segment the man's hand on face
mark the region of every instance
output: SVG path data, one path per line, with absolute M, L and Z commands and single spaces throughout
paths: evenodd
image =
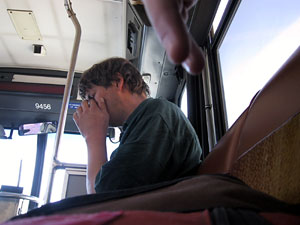
M 80 132 L 84 138 L 94 138 L 92 137 L 98 138 L 100 134 L 101 135 L 105 135 L 106 136 L 107 129 L 109 124 L 109 114 L 108 114 L 105 102 L 103 98 L 101 98 L 98 103 L 93 99 L 89 100 L 89 102 L 86 100 L 82 102 L 81 106 L 77 108 L 76 112 L 73 114 L 73 118 Z
M 171 61 L 176 64 L 181 64 L 189 73 L 194 74 L 199 74 L 202 70 L 204 66 L 204 59 L 202 51 L 200 47 L 196 43 L 193 38 L 189 33 L 185 24 L 188 18 L 188 11 L 192 6 L 196 4 L 197 0 L 143 0 L 147 14 L 157 34 Z

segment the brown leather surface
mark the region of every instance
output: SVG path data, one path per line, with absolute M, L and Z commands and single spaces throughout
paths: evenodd
M 251 187 L 268 194 L 280 200 L 293 204 L 300 203 L 300 113 L 298 115 L 292 118 L 281 127 L 268 136 L 252 148 L 246 152 L 234 163 L 230 174 L 234 175 L 242 180 Z
M 167 187 L 144 193 L 139 194 L 124 198 L 75 207 L 60 211 L 55 213 L 67 214 L 80 213 L 91 213 L 103 211 L 134 210 L 150 210 L 176 212 L 189 212 L 218 207 L 239 208 L 245 208 L 259 211 L 270 212 L 274 212 L 278 211 L 295 213 L 300 211 L 291 205 L 286 204 L 268 195 L 250 188 L 239 180 L 223 175 L 202 175 L 188 179 Z
M 231 169 L 233 164 L 237 159 L 240 156 L 249 149 L 280 126 L 291 117 L 300 112 L 300 47 L 295 52 L 254 98 L 247 109 L 243 113 L 235 123 L 221 139 L 206 159 L 198 170 L 198 174 L 221 173 L 228 173 Z

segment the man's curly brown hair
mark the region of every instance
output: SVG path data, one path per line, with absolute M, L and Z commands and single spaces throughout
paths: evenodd
M 116 58 L 110 58 L 92 66 L 92 67 L 83 73 L 79 85 L 79 93 L 82 99 L 86 99 L 86 95 L 87 91 L 91 89 L 93 85 L 101 86 L 107 88 L 111 86 L 114 81 L 119 82 L 119 78 L 120 74 L 123 77 L 125 85 L 131 93 L 141 94 L 144 93 L 148 96 L 150 95 L 149 87 L 144 81 L 141 75 L 134 65 L 127 60 L 123 58 L 119 58 L 115 57 Z

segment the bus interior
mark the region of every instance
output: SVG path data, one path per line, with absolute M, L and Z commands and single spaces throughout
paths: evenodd
M 213 174 L 230 174 L 240 179 L 252 188 L 289 204 L 300 205 L 300 91 L 300 2 L 296 0 L 279 1 L 255 0 L 199 0 L 189 12 L 187 27 L 198 45 L 204 50 L 205 66 L 201 74 L 194 76 L 185 71 L 182 66 L 171 63 L 155 32 L 147 15 L 142 1 L 134 0 L 43 0 L 1 0 L 0 5 L 0 105 L 0 223 L 18 215 L 23 215 L 42 206 L 77 196 L 86 195 L 85 180 L 87 159 L 85 142 L 73 121 L 73 114 L 81 103 L 78 87 L 80 76 L 87 68 L 107 58 L 116 56 L 126 58 L 136 66 L 149 86 L 151 98 L 164 98 L 179 106 L 191 122 L 198 136 L 203 151 L 198 175 Z M 119 144 L 120 128 L 111 128 L 107 132 L 107 142 L 108 156 Z

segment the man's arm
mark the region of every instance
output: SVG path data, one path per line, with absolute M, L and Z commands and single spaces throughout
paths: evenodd
M 185 23 L 188 18 L 188 11 L 192 6 L 196 4 L 197 0 L 143 0 L 147 14 L 155 30 L 171 61 L 176 64 L 181 64 L 189 73 L 194 74 L 199 74 L 202 70 L 204 66 L 204 59 L 202 51 L 200 47 L 196 43 L 193 38 L 188 31 Z
M 82 135 L 86 141 L 88 152 L 87 182 L 87 192 L 90 194 L 95 192 L 94 186 L 96 176 L 103 164 L 107 162 L 106 141 L 106 134 L 109 120 L 109 116 L 107 112 L 105 103 L 102 98 L 98 104 L 92 99 L 89 106 L 88 101 L 83 101 L 81 106 L 77 109 L 73 116 L 74 120 Z

